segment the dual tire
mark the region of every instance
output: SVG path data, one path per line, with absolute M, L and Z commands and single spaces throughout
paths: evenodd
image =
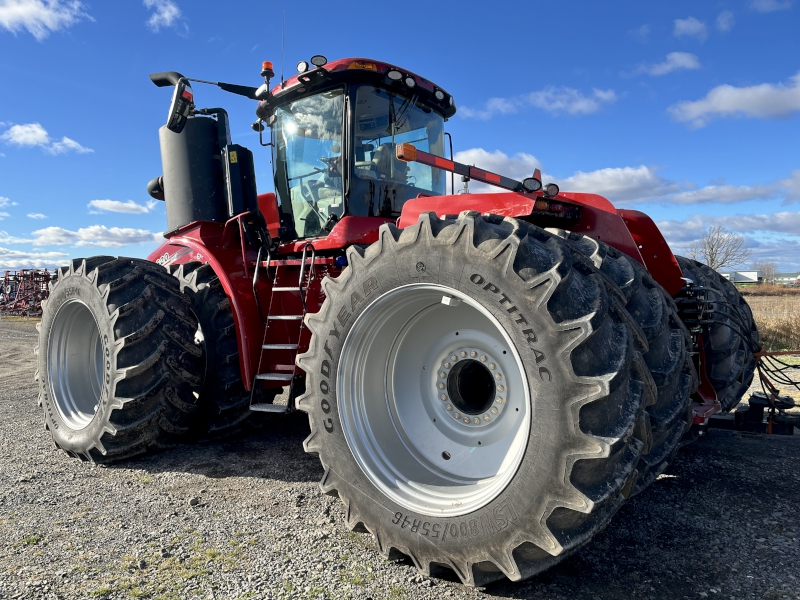
M 482 585 L 505 576 L 513 580 L 531 576 L 564 559 L 604 527 L 626 498 L 653 480 L 664 467 L 687 426 L 689 394 L 695 382 L 687 350 L 688 336 L 663 292 L 644 272 L 602 246 L 603 261 L 577 238 L 566 239 L 519 221 L 464 212 L 458 219 L 441 220 L 429 214 L 407 230 L 384 225 L 375 245 L 347 250 L 349 266 L 337 279 L 322 282 L 327 298 L 320 311 L 306 318 L 312 337 L 308 352 L 297 359 L 307 374 L 307 393 L 298 399 L 298 407 L 308 413 L 311 431 L 304 448 L 319 457 L 324 468 L 321 490 L 344 500 L 349 528 L 372 533 L 385 556 L 407 555 L 425 575 L 449 567 L 467 585 Z M 627 294 L 611 271 L 623 265 L 629 284 Z
M 38 357 L 39 403 L 44 412 L 45 426 L 51 433 L 56 445 L 76 457 L 101 463 L 111 462 L 168 446 L 187 435 L 196 416 L 202 351 L 193 341 L 197 325 L 186 298 L 179 291 L 177 281 L 158 265 L 142 260 L 101 256 L 73 261 L 58 271 L 58 277 L 44 306 L 37 350 Z

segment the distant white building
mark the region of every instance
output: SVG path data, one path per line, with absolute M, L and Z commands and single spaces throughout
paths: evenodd
M 795 273 L 776 273 L 775 278 L 775 283 L 785 285 L 792 284 L 800 284 L 800 272 Z
M 763 282 L 763 275 L 761 270 L 749 270 L 747 271 L 735 271 L 719 272 L 721 276 L 736 284 L 740 284 L 744 285 L 749 284 L 759 284 Z

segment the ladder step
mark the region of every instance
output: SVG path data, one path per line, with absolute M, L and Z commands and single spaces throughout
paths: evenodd
M 280 287 L 273 287 L 272 290 L 274 292 L 297 291 L 301 291 L 301 287 L 288 287 L 282 286 L 284 287 L 278 286 Z
M 293 373 L 265 373 L 256 375 L 256 380 L 280 380 L 291 381 L 293 377 Z
M 281 405 L 262 403 L 264 404 L 258 404 L 250 405 L 250 410 L 252 411 L 274 413 L 284 413 L 288 412 L 288 405 Z
M 294 350 L 298 348 L 298 344 L 264 344 L 261 349 L 278 350 Z
M 270 320 L 302 320 L 304 315 L 271 315 L 267 317 Z

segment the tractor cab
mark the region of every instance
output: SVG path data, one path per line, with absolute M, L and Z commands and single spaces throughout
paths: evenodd
M 455 113 L 455 103 L 450 95 L 422 77 L 389 64 L 365 59 L 344 59 L 329 63 L 319 56 L 312 58 L 313 65 L 303 62 L 298 65 L 299 74 L 267 92 L 263 85 L 257 112 L 260 128 L 264 122 L 271 128 L 275 188 L 280 206 L 283 242 L 326 236 L 344 216 L 398 218 L 406 200 L 418 197 L 443 195 L 445 191 L 445 173 L 439 169 L 419 163 L 407 163 L 396 158 L 396 147 L 406 143 L 437 156 L 444 156 L 444 122 Z

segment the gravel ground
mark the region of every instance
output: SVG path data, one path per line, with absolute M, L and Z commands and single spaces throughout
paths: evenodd
M 608 528 L 583 550 L 551 570 L 531 580 L 469 590 L 451 579 L 430 579 L 419 576 L 409 561 L 387 563 L 377 552 L 370 536 L 346 531 L 340 501 L 321 495 L 316 484 L 322 473 L 318 461 L 302 452 L 302 441 L 309 431 L 304 414 L 265 417 L 260 430 L 232 442 L 180 447 L 106 468 L 74 460 L 55 448 L 43 426 L 33 381 L 35 333 L 33 324 L 0 320 L 0 598 L 391 598 L 563 598 L 591 600 L 645 598 L 800 598 L 800 520 L 795 512 L 800 503 L 800 437 L 742 435 L 716 430 L 681 451 L 667 472 L 621 510 Z

